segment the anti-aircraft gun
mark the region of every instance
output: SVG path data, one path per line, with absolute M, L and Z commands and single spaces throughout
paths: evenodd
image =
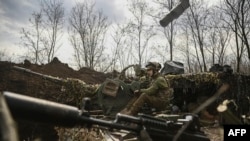
M 173 104 L 177 106 L 183 112 L 190 112 L 190 108 L 193 104 L 197 106 L 203 101 L 211 97 L 222 83 L 226 82 L 230 84 L 230 89 L 225 94 L 221 96 L 212 104 L 207 108 L 212 115 L 217 115 L 221 114 L 216 109 L 218 105 L 227 99 L 231 101 L 234 100 L 238 108 L 229 108 L 240 120 L 243 115 L 249 118 L 249 92 L 249 87 L 247 87 L 250 81 L 249 76 L 231 73 L 232 70 L 226 66 L 218 67 L 218 65 L 212 66 L 211 71 L 217 70 L 220 72 L 209 72 L 190 74 L 182 74 L 183 68 L 181 62 L 165 62 L 162 72 L 164 74 L 168 74 L 164 77 L 168 79 L 171 85 L 174 89 L 174 93 Z M 75 79 L 64 79 L 50 76 L 35 72 L 25 68 L 14 66 L 10 66 L 11 70 L 7 71 L 18 70 L 18 75 L 14 77 L 8 77 L 11 79 L 7 82 L 12 82 L 12 80 L 22 80 L 23 84 L 28 84 L 28 86 L 34 86 L 30 82 L 34 81 L 33 78 L 44 79 L 40 85 L 48 89 L 52 88 L 47 86 L 49 84 L 59 88 L 59 92 L 53 90 L 53 94 L 67 96 L 70 102 L 61 100 L 57 102 L 70 104 L 71 105 L 80 106 L 82 97 L 88 96 L 94 96 L 93 102 L 94 108 L 90 111 L 99 115 L 104 113 L 107 116 L 115 117 L 116 113 L 121 111 L 128 102 L 133 96 L 133 90 L 143 87 L 139 81 L 128 81 L 130 77 L 125 76 L 125 71 L 132 67 L 138 76 L 146 72 L 137 65 L 130 65 L 122 71 L 121 75 L 113 79 L 108 79 L 102 83 L 95 93 L 97 94 L 93 94 L 97 87 L 83 83 L 79 80 Z M 154 108 L 148 107 L 146 105 L 142 107 L 141 112 L 149 114 L 153 112 L 155 114 L 164 113 L 170 110 L 154 112 Z M 22 89 L 27 89 L 27 85 L 20 85 L 23 87 L 15 92 L 23 93 Z M 36 89 L 40 92 L 46 93 L 48 91 Z M 3 76 L 9 76 L 7 72 Z M 230 119 L 231 116 L 226 115 L 225 118 L 229 117 Z M 11 83 L 7 86 L 14 84 L 15 87 L 15 83 Z M 34 94 L 28 93 L 29 96 Z M 23 74 L 28 77 L 23 77 Z M 11 87 L 7 89 L 11 90 Z M 221 122 L 225 122 L 223 119 Z M 228 121 L 233 121 L 229 119 Z
M 119 75 L 115 78 L 107 78 L 103 83 L 98 86 L 96 90 L 90 84 L 90 86 L 79 80 L 75 79 L 65 79 L 51 76 L 36 72 L 29 69 L 17 66 L 12 66 L 13 70 L 17 71 L 29 76 L 32 76 L 52 82 L 54 84 L 61 86 L 61 90 L 66 91 L 70 91 L 71 96 L 73 92 L 78 93 L 78 98 L 81 98 L 83 91 L 86 96 L 93 98 L 93 104 L 94 110 L 104 114 L 108 116 L 115 116 L 115 114 L 123 109 L 130 99 L 134 96 L 133 91 L 138 89 L 147 87 L 148 82 L 145 76 L 145 69 L 141 68 L 138 64 L 133 64 L 124 68 Z M 131 67 L 135 76 L 136 77 L 127 76 L 127 72 Z M 74 104 L 79 106 L 79 100 L 75 99 L 77 100 L 77 104 Z M 139 80 L 143 77 L 144 80 Z
M 133 64 L 128 66 L 123 69 L 118 77 L 113 79 L 108 78 L 98 89 L 97 93 L 98 97 L 98 102 L 100 106 L 105 112 L 107 114 L 117 113 L 118 112 L 122 109 L 123 109 L 130 99 L 134 96 L 133 91 L 138 90 L 136 89 L 147 88 L 149 85 L 149 80 L 147 77 L 145 68 L 141 68 L 141 66 L 137 64 Z M 163 75 L 167 75 L 184 74 L 184 68 L 183 63 L 176 61 L 165 61 L 163 68 L 159 72 Z M 135 77 L 131 78 L 130 79 L 127 75 L 126 77 L 126 72 L 129 68 L 133 68 L 134 73 Z M 157 109 L 152 109 L 145 104 L 143 108 L 142 106 L 142 111 L 149 113 Z
M 97 101 L 99 105 L 106 115 L 109 115 L 114 116 L 116 113 L 121 111 L 126 105 L 133 96 L 133 92 L 138 89 L 147 87 L 147 86 L 149 82 L 147 81 L 145 73 L 146 73 L 144 69 L 142 68 L 137 64 L 133 64 L 128 66 L 123 69 L 118 77 L 111 79 L 112 78 L 107 78 L 100 86 L 97 90 L 96 93 L 97 97 Z M 126 75 L 126 71 L 131 68 L 132 68 L 134 72 L 135 76 L 133 78 Z M 140 82 L 140 78 L 145 76 L 145 80 L 141 81 Z

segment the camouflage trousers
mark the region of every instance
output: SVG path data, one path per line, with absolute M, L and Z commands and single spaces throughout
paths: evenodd
M 121 113 L 129 115 L 135 115 L 139 112 L 140 108 L 145 104 L 143 103 L 146 103 L 152 107 L 156 108 L 158 110 L 164 110 L 162 109 L 166 108 L 168 102 L 160 97 L 153 96 L 147 95 L 149 94 L 142 93 L 139 97 L 135 97 L 132 99 L 130 101 L 126 107 L 121 112 Z

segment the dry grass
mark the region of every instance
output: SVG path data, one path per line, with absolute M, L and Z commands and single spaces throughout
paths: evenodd
M 210 138 L 211 141 L 223 141 L 224 132 L 223 127 L 219 126 L 215 126 L 217 127 L 203 127 L 202 130 L 204 131 L 208 138 Z

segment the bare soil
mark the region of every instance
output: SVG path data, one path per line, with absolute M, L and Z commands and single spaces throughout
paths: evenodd
M 107 74 L 86 68 L 82 68 L 78 70 L 75 70 L 69 67 L 68 64 L 63 63 L 55 57 L 51 63 L 41 65 L 33 64 L 26 60 L 22 63 L 17 64 L 12 62 L 0 61 L 0 92 L 4 91 L 8 91 L 21 94 L 44 99 L 61 103 L 77 106 L 75 102 L 77 98 L 81 98 L 78 96 L 84 96 L 81 92 L 87 90 L 80 90 L 82 89 L 81 85 L 85 87 L 91 85 L 97 85 L 105 81 Z M 38 139 L 46 141 L 54 141 L 59 139 L 59 134 L 57 130 L 53 126 L 19 120 L 15 120 L 17 121 L 17 127 L 19 134 L 20 141 L 29 140 L 29 141 Z M 13 66 L 21 67 L 27 69 L 31 71 L 56 78 L 67 80 L 68 79 L 74 79 L 71 83 L 82 84 L 80 85 L 76 85 L 72 84 L 73 87 L 69 86 L 67 91 L 64 90 L 66 86 L 60 83 L 54 82 L 40 76 L 34 75 L 20 71 L 13 70 Z M 74 80 L 80 80 L 79 82 Z M 73 94 L 69 95 L 68 93 Z

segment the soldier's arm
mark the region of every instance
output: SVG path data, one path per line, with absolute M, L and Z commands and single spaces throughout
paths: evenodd
M 160 89 L 169 87 L 167 82 L 166 81 L 163 77 L 160 77 L 155 80 L 155 81 L 149 88 L 145 89 L 141 89 L 141 92 L 144 93 L 148 94 L 149 95 L 153 95 L 157 94 L 158 90 Z
M 156 80 L 158 81 L 156 82 L 159 87 L 160 88 L 164 89 L 169 87 L 169 85 L 164 77 L 160 77 Z

